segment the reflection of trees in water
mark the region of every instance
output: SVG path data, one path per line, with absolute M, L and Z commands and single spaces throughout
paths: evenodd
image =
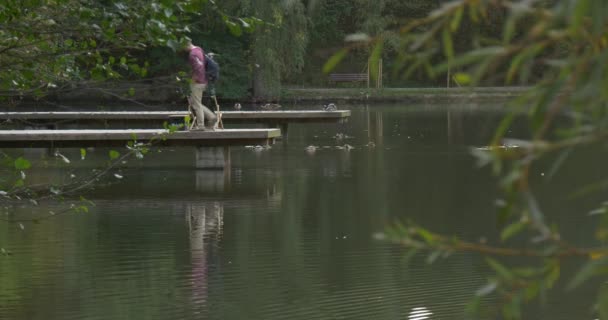
M 422 145 L 437 144 L 466 145 L 478 146 L 487 144 L 493 137 L 495 128 L 499 125 L 506 113 L 507 107 L 502 107 L 501 101 L 491 105 L 472 103 L 455 102 L 451 104 L 430 104 L 393 106 L 399 110 L 395 111 L 379 106 L 365 106 L 361 125 L 367 133 L 367 142 L 380 147 L 394 143 L 418 143 Z M 523 138 L 529 135 L 527 125 L 517 116 L 516 120 L 508 136 L 513 137 Z
M 365 107 L 366 114 L 368 138 L 368 142 L 372 142 L 377 145 L 381 146 L 384 142 L 384 138 L 383 129 L 384 131 L 383 115 L 382 111 L 370 111 L 368 106 Z
M 192 274 L 191 278 L 193 310 L 198 313 L 207 306 L 208 297 L 209 279 L 211 272 L 209 264 L 219 267 L 217 263 L 212 262 L 214 259 L 213 248 L 216 243 L 221 240 L 223 229 L 223 220 L 224 208 L 222 202 L 210 202 L 203 204 L 191 204 L 186 207 L 186 218 L 189 231 Z

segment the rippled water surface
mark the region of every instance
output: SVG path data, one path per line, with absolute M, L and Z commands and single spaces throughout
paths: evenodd
M 294 124 L 289 127 L 289 138 L 267 150 L 240 147 L 231 149 L 231 168 L 225 171 L 195 170 L 193 148 L 163 149 L 119 171 L 124 178 L 85 194 L 96 205 L 87 213 L 61 215 L 36 224 L 26 223 L 23 231 L 18 225 L 0 222 L 0 246 L 9 249 L 13 255 L 0 258 L 0 319 L 464 319 L 465 306 L 489 274 L 483 259 L 473 254 L 456 254 L 429 266 L 423 253 L 405 262 L 403 248 L 372 238 L 390 222 L 410 219 L 439 232 L 459 235 L 471 240 L 495 240 L 499 232 L 495 219 L 496 182 L 487 169 L 477 169 L 470 147 L 485 147 L 501 117 L 496 106 L 395 105 L 391 106 L 352 106 L 353 115 L 347 124 Z M 532 178 L 544 206 L 565 228 L 564 232 L 584 244 L 592 240 L 587 231 L 592 222 L 573 217 L 582 208 L 592 208 L 591 202 L 562 199 L 558 196 L 569 193 L 569 183 L 594 176 L 602 161 L 581 155 L 587 164 L 580 166 L 576 157 L 565 165 L 565 173 L 548 182 L 543 178 L 550 168 L 541 161 Z M 567 298 L 560 293 L 550 297 L 544 306 L 532 306 L 527 313 L 529 319 L 591 319 L 587 301 L 595 296 L 593 289 L 583 290 Z M 50 168 L 30 173 L 32 180 L 60 176 L 68 170 L 51 163 Z M 64 154 L 76 160 L 70 170 L 87 170 L 94 166 L 88 161 L 78 161 L 78 150 L 64 150 Z M 525 137 L 525 125 L 519 123 L 510 136 Z M 106 149 L 89 151 L 91 159 L 107 155 Z M 35 214 L 61 209 L 42 205 Z

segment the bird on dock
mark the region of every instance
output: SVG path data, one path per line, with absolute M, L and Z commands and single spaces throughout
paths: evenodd
M 241 110 L 241 105 L 240 103 L 236 103 L 234 106 L 234 109 L 237 110 Z
M 326 105 L 323 105 L 323 110 L 326 111 L 335 111 L 337 110 L 337 106 L 333 103 L 330 103 Z
M 283 107 L 279 104 L 273 103 L 267 103 L 261 106 L 261 108 L 265 110 L 276 110 L 281 108 Z

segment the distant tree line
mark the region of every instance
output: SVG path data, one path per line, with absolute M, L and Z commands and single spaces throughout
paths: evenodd
M 0 94 L 5 102 L 18 100 L 22 97 L 42 97 L 50 91 L 60 92 L 76 83 L 90 85 L 110 81 L 129 81 L 145 78 L 166 81 L 177 86 L 186 79 L 188 70 L 184 57 L 178 54 L 183 36 L 189 36 L 206 50 L 215 52 L 222 69 L 218 95 L 227 98 L 245 98 L 272 99 L 280 96 L 282 88 L 286 86 L 323 87 L 329 85 L 327 75 L 322 72 L 324 64 L 335 52 L 350 44 L 344 41 L 350 35 L 360 35 L 372 40 L 381 38 L 384 45 L 382 56 L 385 70 L 384 83 L 390 86 L 443 86 L 446 80 L 439 77 L 431 79 L 426 73 L 416 70 L 404 78 L 398 62 L 404 35 L 399 32 L 400 27 L 439 8 L 446 1 L 436 0 L 227 0 L 219 2 L 199 1 L 120 1 L 116 0 L 96 1 L 89 0 L 25 1 L 9 0 L 0 5 Z M 501 32 L 503 12 L 495 12 L 494 24 L 482 28 L 464 23 L 454 40 L 455 50 L 467 46 L 470 38 L 477 34 L 490 37 Z M 373 46 L 359 43 L 341 63 L 335 66 L 335 72 L 364 73 Z

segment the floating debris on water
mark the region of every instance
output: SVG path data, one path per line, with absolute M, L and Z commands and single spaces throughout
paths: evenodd
M 248 145 L 244 147 L 247 149 L 249 149 L 255 152 L 259 152 L 271 149 L 271 146 L 267 145 L 266 146 L 260 145 Z
M 314 154 L 319 147 L 312 145 L 309 146 L 305 148 L 307 149 L 305 149 L 308 154 Z
M 498 146 L 489 146 L 477 147 L 473 149 L 485 151 L 497 150 L 506 149 L 510 149 L 519 148 L 519 146 L 515 145 L 502 145 Z
M 349 136 L 346 134 L 342 133 L 338 133 L 331 138 L 333 138 L 339 141 L 342 140 L 346 139 L 350 139 L 354 138 L 353 136 Z
M 353 149 L 354 149 L 354 147 L 348 144 L 344 144 L 343 146 L 336 146 L 336 149 L 349 151 Z

